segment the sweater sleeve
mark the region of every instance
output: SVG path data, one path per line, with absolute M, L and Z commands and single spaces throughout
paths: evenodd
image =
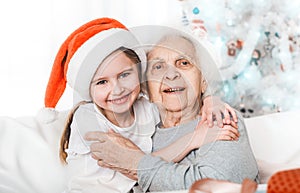
M 181 190 L 186 189 L 195 181 L 200 178 L 199 174 L 196 170 L 196 165 L 187 165 L 179 164 L 171 162 L 169 163 L 164 161 L 160 158 L 149 155 L 145 155 L 142 159 L 139 165 L 139 168 L 145 168 L 138 171 L 138 182 L 145 193 L 147 190 L 154 191 Z
M 239 130 L 241 135 L 238 141 L 219 141 L 207 144 L 198 149 L 193 151 L 183 160 L 180 163 L 166 162 L 160 158 L 149 155 L 145 155 L 140 162 L 138 168 L 138 182 L 144 192 L 148 191 L 161 191 L 184 190 L 188 189 L 197 179 L 210 178 L 224 180 L 228 180 L 237 183 L 242 183 L 243 179 L 247 178 L 256 180 L 258 175 L 258 170 L 256 162 L 249 143 L 247 134 L 244 123 L 240 115 L 239 116 Z

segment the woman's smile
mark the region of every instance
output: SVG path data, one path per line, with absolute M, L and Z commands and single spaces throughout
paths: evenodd
M 175 87 L 173 88 L 168 88 L 163 90 L 164 93 L 171 94 L 178 94 L 186 89 L 183 87 Z

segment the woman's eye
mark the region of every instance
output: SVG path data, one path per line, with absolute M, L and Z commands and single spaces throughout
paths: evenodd
M 96 82 L 96 85 L 103 85 L 107 83 L 109 81 L 105 80 L 100 80 Z
M 186 68 L 191 66 L 192 65 L 191 62 L 185 59 L 181 59 L 176 62 L 176 66 L 180 68 L 181 67 L 182 68 Z
M 163 68 L 163 67 L 162 63 L 157 63 L 153 65 L 152 69 L 155 70 L 159 70 Z
M 125 73 L 120 74 L 119 78 L 125 78 L 129 76 L 131 74 L 129 72 L 125 72 Z
M 187 61 L 182 61 L 181 64 L 184 65 L 188 65 L 190 63 Z

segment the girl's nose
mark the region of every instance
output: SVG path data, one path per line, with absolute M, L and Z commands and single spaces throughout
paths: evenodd
M 113 92 L 111 92 L 115 95 L 121 95 L 123 93 L 124 89 L 122 85 L 122 83 L 121 85 L 119 81 L 117 81 L 114 83 Z

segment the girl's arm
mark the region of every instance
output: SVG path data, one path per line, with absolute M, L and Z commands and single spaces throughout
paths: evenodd
M 205 144 L 209 143 L 213 141 L 222 140 L 237 140 L 239 136 L 238 128 L 236 123 L 237 121 L 237 116 L 235 110 L 228 104 L 223 102 L 219 97 L 209 95 L 204 98 L 203 102 L 203 106 L 201 110 L 202 118 L 201 116 L 201 121 L 193 133 L 189 133 L 187 134 L 168 146 L 158 151 L 152 153 L 152 155 L 161 157 L 166 161 L 178 162 L 184 158 L 188 153 L 194 149 L 198 148 Z M 219 127 L 213 125 L 214 120 L 216 120 Z M 210 130 L 207 129 L 210 128 Z
M 169 162 L 173 161 L 174 162 L 178 162 L 184 158 L 190 151 L 194 149 L 192 143 L 194 136 L 195 135 L 193 131 L 192 133 L 189 133 L 175 141 L 175 142 L 164 148 L 152 153 L 153 156 L 157 156 L 160 157 L 166 161 Z M 202 140 L 200 135 L 199 138 L 199 142 Z
M 223 140 L 238 140 L 239 134 L 236 123 L 232 121 L 230 125 L 224 125 L 222 129 L 216 126 L 209 128 L 207 121 L 203 122 L 199 122 L 194 132 L 189 133 L 180 138 L 173 143 L 166 147 L 157 151 L 152 153 L 153 156 L 158 156 L 168 162 L 178 162 L 182 160 L 188 153 L 194 149 L 200 148 L 201 146 L 214 141 Z

